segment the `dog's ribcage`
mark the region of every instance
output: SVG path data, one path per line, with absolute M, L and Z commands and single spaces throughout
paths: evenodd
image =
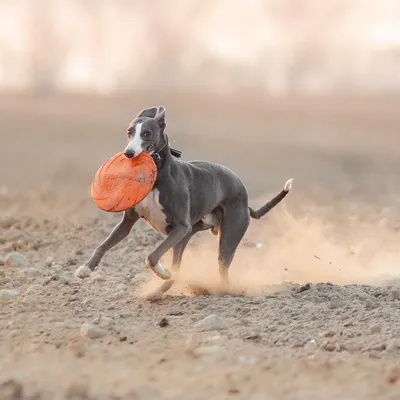
M 153 189 L 147 196 L 144 200 L 142 200 L 139 204 L 135 206 L 135 211 L 143 218 L 157 231 L 162 234 L 167 234 L 166 229 L 167 225 L 166 221 L 166 217 L 162 210 L 159 200 L 159 193 L 158 189 Z

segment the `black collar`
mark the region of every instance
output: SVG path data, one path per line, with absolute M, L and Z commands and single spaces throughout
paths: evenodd
M 156 164 L 160 162 L 161 160 L 161 156 L 160 154 L 164 148 L 168 146 L 169 142 L 168 140 L 168 136 L 164 133 L 164 137 L 165 141 L 164 145 L 158 150 L 154 153 L 151 156 Z M 181 151 L 175 149 L 169 148 L 170 153 L 174 156 L 174 157 L 179 158 L 181 157 L 182 153 Z

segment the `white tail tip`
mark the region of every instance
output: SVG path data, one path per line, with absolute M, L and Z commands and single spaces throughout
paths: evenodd
M 284 187 L 284 191 L 288 192 L 292 189 L 292 185 L 293 179 L 294 178 L 290 179 L 285 183 Z

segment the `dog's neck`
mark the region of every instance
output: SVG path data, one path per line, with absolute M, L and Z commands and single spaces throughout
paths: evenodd
M 160 170 L 165 163 L 165 162 L 170 160 L 172 157 L 167 135 L 163 132 L 161 140 L 154 153 L 151 155 L 157 167 L 157 170 Z

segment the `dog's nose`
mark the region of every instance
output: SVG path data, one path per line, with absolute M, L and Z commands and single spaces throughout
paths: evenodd
M 130 150 L 127 150 L 124 152 L 124 156 L 128 158 L 133 158 L 135 154 L 134 151 Z

